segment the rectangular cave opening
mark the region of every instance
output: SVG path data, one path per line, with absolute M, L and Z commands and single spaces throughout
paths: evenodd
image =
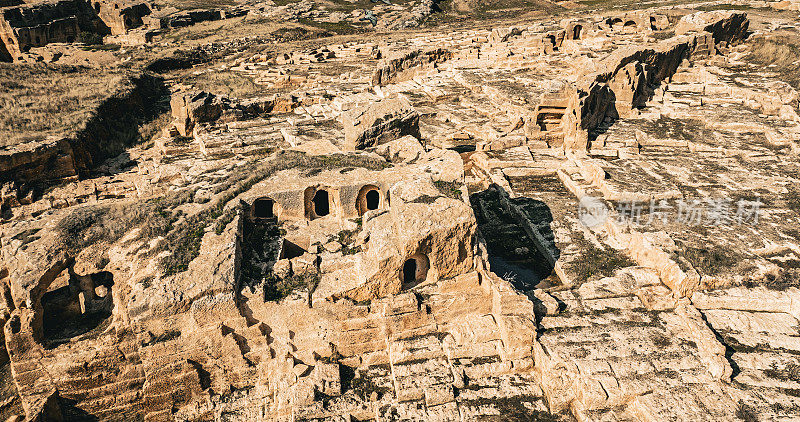
M 524 198 L 527 222 L 521 221 L 519 215 L 511 208 L 517 204 L 519 198 L 512 202 L 499 186 L 493 185 L 484 191 L 473 193 L 469 198 L 476 217 L 479 229 L 486 242 L 491 270 L 495 275 L 508 281 L 517 289 L 523 292 L 528 292 L 536 288 L 543 288 L 559 284 L 558 278 L 554 272 L 554 265 L 541 249 L 546 248 L 557 260 L 559 252 L 553 241 L 553 234 L 550 228 L 552 216 L 547 205 L 543 202 L 529 198 Z M 540 235 L 540 240 L 533 239 L 526 226 L 529 222 L 533 224 Z M 538 212 L 532 213 L 526 212 L 533 206 Z M 545 245 L 536 245 L 543 240 Z
M 241 287 L 249 287 L 253 288 L 262 284 L 276 261 L 282 258 L 285 253 L 292 255 L 292 250 L 285 251 L 283 235 L 276 218 L 264 219 L 258 218 L 254 219 L 244 219 L 242 227 Z
M 42 343 L 47 347 L 55 347 L 79 336 L 98 334 L 110 323 L 114 305 L 112 295 L 112 289 L 114 284 L 113 275 L 105 271 L 85 276 L 78 276 L 65 269 L 50 285 L 47 291 L 41 296 L 42 316 Z
M 563 117 L 566 112 L 566 107 L 554 106 L 541 106 L 538 111 L 536 118 L 536 123 L 540 130 L 546 132 L 553 131 L 559 128 L 561 125 Z

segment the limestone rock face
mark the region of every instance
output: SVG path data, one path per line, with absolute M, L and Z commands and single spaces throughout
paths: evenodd
M 749 25 L 748 19 L 746 13 L 727 11 L 711 11 L 707 12 L 699 12 L 682 17 L 675 27 L 676 34 L 683 34 L 693 31 L 704 31 L 709 32 L 713 35 L 715 42 L 732 42 L 742 40 L 746 35 Z
M 372 79 L 372 85 L 379 86 L 385 85 L 391 81 L 410 79 L 416 69 L 434 66 L 447 60 L 452 57 L 452 53 L 446 49 L 438 48 L 427 50 L 414 50 L 401 54 L 394 54 L 381 60 L 373 74 Z
M 209 122 L 218 119 L 221 115 L 223 111 L 223 104 L 219 97 L 209 93 L 202 92 L 191 94 L 182 94 L 174 95 L 170 103 L 172 110 L 172 114 L 175 121 L 175 127 L 182 136 L 190 136 L 194 125 L 198 123 Z
M 423 282 L 435 282 L 440 279 L 452 278 L 468 271 L 472 265 L 472 240 L 475 230 L 475 221 L 469 207 L 460 201 L 442 196 L 429 179 L 420 178 L 396 183 L 389 191 L 392 204 L 390 211 L 369 217 L 364 223 L 364 231 L 369 240 L 365 242 L 360 265 L 364 284 L 341 294 L 354 300 L 366 300 L 396 293 L 408 285 Z M 415 260 L 417 276 L 404 278 L 403 269 L 407 260 Z
M 136 49 L 82 53 L 137 60 L 180 48 L 187 33 L 194 54 L 169 56 L 148 70 L 179 65 L 196 67 L 165 75 L 157 106 L 172 92 L 172 122 L 144 120 L 137 110 L 149 97 L 143 90 L 107 103 L 81 134 L 0 146 L 0 419 L 192 421 L 334 421 L 577 420 L 581 421 L 792 420 L 799 413 L 800 309 L 797 195 L 800 128 L 797 90 L 782 79 L 780 62 L 760 72 L 742 13 L 718 12 L 687 15 L 686 6 L 557 18 L 527 13 L 494 29 L 495 20 L 421 31 L 336 36 L 306 23 L 354 24 L 367 13 L 309 0 L 280 6 L 267 2 L 239 5 L 254 15 L 239 21 L 179 30 Z M 411 8 L 377 1 L 372 7 L 378 30 L 416 26 L 436 8 L 436 0 L 423 0 Z M 166 28 L 229 17 L 239 10 L 166 10 L 155 11 Z M 760 9 L 757 30 L 791 34 L 797 18 L 777 13 L 769 23 Z M 137 9 L 120 4 L 120 13 L 132 13 L 112 30 L 139 24 Z M 759 206 L 748 194 L 764 200 L 756 222 L 731 221 Z M 693 207 L 720 199 L 715 219 Z M 20 0 L 0 0 L 0 6 L 14 7 Z M 112 12 L 104 0 L 90 6 Z M 133 115 L 106 112 L 133 109 Z
M 379 145 L 408 135 L 420 138 L 419 127 L 419 115 L 407 100 L 400 96 L 383 99 L 365 106 L 352 109 L 342 114 L 342 122 L 345 134 L 345 149 L 356 150 Z
M 419 141 L 414 137 L 410 135 L 406 135 L 401 138 L 383 144 L 376 147 L 376 153 L 384 157 L 389 161 L 403 163 L 412 162 L 418 159 L 425 151 Z
M 458 153 L 452 150 L 434 149 L 427 153 L 424 157 L 422 168 L 425 172 L 430 174 L 434 182 L 438 182 L 453 183 L 459 185 L 464 181 L 464 168 L 462 159 Z

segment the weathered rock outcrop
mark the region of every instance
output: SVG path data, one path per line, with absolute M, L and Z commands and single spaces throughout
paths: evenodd
M 410 79 L 416 70 L 423 69 L 434 66 L 447 60 L 452 57 L 452 52 L 441 48 L 429 50 L 415 50 L 402 54 L 384 58 L 379 63 L 372 77 L 372 84 L 376 86 L 386 85 L 392 81 L 400 81 Z
M 741 13 L 726 11 L 714 11 L 710 12 L 701 12 L 683 16 L 674 28 L 677 35 L 685 34 L 689 32 L 700 32 L 704 31 L 712 34 L 715 43 L 725 42 L 732 43 L 740 41 L 747 37 L 749 26 L 749 21 L 745 13 Z
M 392 97 L 371 103 L 365 106 L 352 109 L 342 114 L 342 122 L 344 126 L 344 144 L 347 149 L 354 150 L 375 146 L 408 135 L 420 138 L 419 127 L 419 115 L 407 100 L 402 97 Z
M 174 120 L 172 128 L 181 136 L 188 137 L 193 136 L 193 129 L 199 124 L 217 122 L 215 121 L 228 122 L 271 113 L 288 113 L 298 106 L 297 98 L 290 95 L 274 95 L 270 97 L 250 99 L 243 101 L 237 101 L 210 93 L 201 91 L 188 93 L 184 92 L 178 92 L 173 94 L 170 102 L 172 114 Z
M 747 73 L 749 43 L 733 47 L 744 23 L 738 18 L 696 18 L 696 30 L 663 40 L 683 10 L 661 9 L 596 19 L 536 20 L 525 28 L 475 28 L 393 34 L 379 49 L 402 51 L 400 62 L 384 61 L 372 81 L 377 43 L 359 39 L 297 49 L 288 42 L 277 60 L 265 51 L 199 55 L 203 71 L 180 73 L 181 88 L 172 97 L 172 120 L 151 146 L 134 146 L 92 173 L 98 159 L 120 150 L 117 144 L 92 154 L 91 139 L 60 137 L 40 148 L 42 159 L 8 155 L 0 211 L 0 384 L 0 417 L 27 414 L 29 419 L 78 419 L 167 421 L 234 420 L 561 420 L 783 420 L 797 414 L 798 297 L 795 193 L 798 140 L 797 92 L 772 72 Z M 733 198 L 757 192 L 767 203 L 759 224 L 741 225 L 701 217 L 691 228 L 646 211 L 652 206 L 685 210 L 693 197 L 714 190 Z M 248 77 L 276 96 L 236 99 L 186 86 L 219 70 Z M 45 194 L 13 194 L 49 162 L 51 175 L 88 178 L 51 187 Z M 307 1 L 263 8 L 300 18 L 324 16 Z M 120 141 L 107 121 L 99 120 L 90 131 Z M 401 5 L 376 5 L 377 13 L 402 19 Z M 199 64 L 173 56 L 153 68 Z M 409 48 L 435 47 L 433 55 L 405 55 Z M 630 198 L 631 210 L 639 222 L 622 216 Z M 730 211 L 754 203 L 730 201 Z
M 365 251 L 360 265 L 365 277 L 365 283 L 340 295 L 357 301 L 367 300 L 397 293 L 410 284 L 429 282 L 452 278 L 470 271 L 473 265 L 472 241 L 476 225 L 471 209 L 461 200 L 444 197 L 434 186 L 431 180 L 419 179 L 395 184 L 389 192 L 392 203 L 389 212 L 366 217 L 364 231 L 370 240 L 364 243 Z M 398 271 L 409 260 L 415 260 L 416 277 Z
M 630 47 L 615 51 L 598 64 L 595 72 L 580 78 L 578 86 L 577 103 L 580 119 L 577 120 L 577 130 L 568 130 L 574 134 L 567 148 L 579 150 L 585 149 L 587 145 L 583 140 L 585 131 L 591 132 L 609 120 L 630 116 L 632 109 L 640 107 L 652 96 L 654 87 L 674 75 L 683 61 L 695 57 L 706 57 L 715 53 L 715 44 L 720 42 L 729 43 L 742 40 L 746 36 L 749 23 L 745 14 L 729 12 L 712 12 L 685 16 L 682 20 L 684 24 L 681 33 L 687 33 L 661 42 L 653 47 Z
M 97 0 L 91 2 L 82 0 L 60 0 L 52 2 L 46 2 L 30 5 L 15 5 L 0 10 L 0 61 L 20 60 L 30 48 L 43 46 L 49 43 L 71 43 L 79 41 L 80 32 L 96 33 L 101 36 L 110 33 L 115 35 L 124 34 L 129 30 L 143 25 L 143 17 L 150 13 L 150 7 L 144 2 L 137 2 Z

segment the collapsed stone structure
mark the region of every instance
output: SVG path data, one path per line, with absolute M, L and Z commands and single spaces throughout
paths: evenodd
M 81 32 L 105 34 L 124 34 L 129 30 L 143 25 L 143 18 L 151 12 L 149 6 L 143 2 L 126 3 L 117 1 L 111 2 L 100 0 L 89 3 L 82 0 L 57 0 L 59 1 L 12 5 L 0 8 L 0 45 L 0 61 L 18 61 L 32 47 L 37 47 L 52 43 L 72 43 L 77 41 Z
M 4 190 L 0 284 L 4 381 L 13 382 L 19 407 L 30 418 L 93 416 L 103 419 L 183 420 L 468 420 L 505 416 L 591 420 L 729 420 L 744 412 L 774 419 L 796 414 L 795 379 L 782 375 L 796 361 L 799 289 L 738 288 L 779 276 L 797 248 L 784 234 L 795 219 L 770 219 L 770 232 L 697 231 L 703 243 L 723 238 L 732 245 L 770 241 L 760 255 L 747 256 L 748 271 L 715 273 L 692 258 L 680 228 L 665 226 L 652 230 L 610 218 L 590 228 L 578 222 L 578 201 L 589 194 L 605 205 L 624 199 L 660 200 L 711 184 L 691 185 L 676 168 L 692 171 L 723 155 L 734 137 L 755 154 L 740 159 L 760 163 L 777 155 L 741 137 L 744 128 L 780 143 L 781 134 L 800 133 L 796 91 L 777 82 L 766 88 L 725 80 L 750 23 L 744 13 L 716 12 L 685 15 L 649 13 L 576 20 L 405 39 L 379 47 L 363 43 L 331 45 L 269 59 L 260 54 L 230 66 L 273 88 L 302 68 L 308 81 L 271 97 L 238 99 L 184 88 L 172 93 L 171 120 L 153 148 L 128 148 L 125 158 L 137 163 L 100 177 L 84 177 L 43 197 L 20 201 L 9 183 Z M 693 107 L 694 116 L 712 115 L 720 108 L 739 110 L 737 126 L 717 126 L 718 139 L 665 139 L 658 126 Z M 1 176 L 18 184 L 30 183 L 51 162 L 36 153 L 7 152 Z M 696 151 L 692 167 L 675 157 Z M 678 34 L 662 40 L 650 35 L 664 29 Z M 59 161 L 75 163 L 80 154 L 66 152 Z M 739 171 L 724 176 L 749 187 Z M 328 64 L 349 73 L 332 76 Z M 88 145 L 69 139 L 62 146 Z M 75 176 L 78 170 L 52 173 Z

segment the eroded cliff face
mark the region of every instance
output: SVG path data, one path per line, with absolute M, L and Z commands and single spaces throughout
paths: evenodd
M 595 72 L 587 74 L 579 82 L 577 97 L 580 118 L 575 133 L 576 140 L 573 149 L 577 150 L 586 149 L 588 145 L 579 140 L 583 138 L 582 131 L 594 132 L 610 120 L 631 117 L 633 109 L 642 108 L 653 95 L 655 87 L 671 78 L 685 60 L 689 60 L 708 57 L 716 53 L 717 45 L 725 47 L 730 44 L 741 42 L 746 36 L 749 23 L 744 13 L 719 13 L 714 13 L 691 15 L 691 19 L 682 19 L 676 28 L 676 32 L 683 35 L 660 42 L 654 46 L 622 48 L 612 53 L 598 64 Z
M 169 92 L 161 79 L 146 74 L 131 78 L 130 84 L 110 96 L 88 115 L 79 128 L 73 128 L 72 133 L 41 140 L 24 141 L 6 147 L 0 154 L 0 179 L 5 183 L 13 183 L 17 187 L 10 190 L 3 202 L 10 201 L 7 206 L 17 206 L 18 202 L 13 198 L 13 191 L 19 189 L 26 192 L 25 186 L 40 183 L 55 182 L 87 177 L 92 170 L 104 160 L 118 155 L 138 139 L 140 127 L 163 112 L 163 100 Z
M 268 60 L 262 53 L 230 62 L 229 71 L 259 75 L 261 83 L 292 88 L 270 97 L 238 99 L 182 85 L 172 95 L 172 118 L 152 147 L 130 146 L 139 123 L 151 117 L 151 106 L 165 91 L 161 80 L 147 76 L 136 79 L 132 89 L 105 101 L 75 136 L 7 154 L 3 177 L 20 184 L 42 178 L 82 178 L 53 188 L 48 197 L 6 203 L 0 233 L 0 320 L 3 329 L 0 378 L 13 381 L 14 391 L 2 391 L 0 411 L 40 418 L 123 420 L 470 420 L 507 417 L 528 420 L 730 420 L 743 413 L 778 419 L 796 411 L 789 372 L 796 341 L 798 288 L 787 281 L 796 246 L 784 235 L 797 223 L 790 206 L 771 196 L 782 217 L 765 216 L 766 230 L 748 225 L 732 231 L 718 225 L 690 232 L 669 224 L 654 228 L 625 222 L 614 205 L 627 197 L 647 201 L 682 197 L 714 184 L 734 195 L 741 186 L 774 191 L 793 177 L 787 171 L 778 179 L 758 173 L 783 170 L 749 165 L 782 159 L 785 168 L 796 166 L 797 157 L 759 146 L 760 138 L 741 134 L 754 129 L 776 143 L 787 133 L 800 133 L 796 91 L 774 80 L 765 89 L 725 79 L 743 56 L 747 17 L 734 12 L 675 16 L 652 12 L 443 34 L 420 34 L 382 46 L 380 51 L 403 51 L 400 61 L 378 61 L 373 44 L 345 44 L 301 49 Z M 736 251 L 751 250 L 759 242 L 773 244 L 719 270 L 698 246 L 720 239 Z M 583 225 L 578 205 L 588 194 L 606 208 L 608 219 Z M 685 123 L 664 123 L 690 111 L 694 119 L 720 120 L 713 138 Z M 678 20 L 682 34 L 655 39 Z M 101 163 L 117 173 L 100 176 L 90 171 Z M 728 123 L 722 109 L 736 113 L 733 130 Z M 425 52 L 406 54 L 409 45 L 422 45 Z M 692 141 L 671 138 L 697 132 Z M 306 80 L 292 84 L 299 68 Z

